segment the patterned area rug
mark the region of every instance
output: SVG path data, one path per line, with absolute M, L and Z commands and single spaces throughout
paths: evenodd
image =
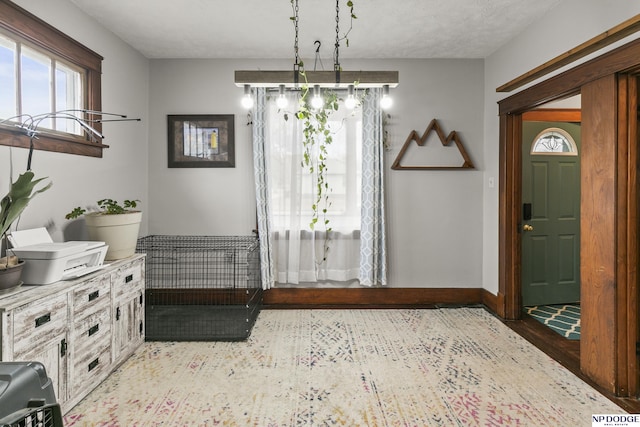
M 481 308 L 453 308 L 428 310 L 263 310 L 246 342 L 147 342 L 118 370 L 65 416 L 65 426 L 326 426 L 591 426 L 591 414 L 620 414 L 625 412 L 540 351 Z
M 550 305 L 525 307 L 526 312 L 535 319 L 549 327 L 562 336 L 571 340 L 580 340 L 580 304 L 561 304 L 559 305 Z

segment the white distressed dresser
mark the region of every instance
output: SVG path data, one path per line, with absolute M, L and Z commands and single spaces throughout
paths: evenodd
M 24 286 L 0 295 L 0 320 L 1 326 L 0 361 L 38 361 L 43 363 L 54 384 L 57 400 L 64 414 L 80 401 L 134 352 L 144 341 L 145 255 L 136 254 L 131 257 L 113 262 L 108 266 L 96 272 L 77 279 L 40 286 Z

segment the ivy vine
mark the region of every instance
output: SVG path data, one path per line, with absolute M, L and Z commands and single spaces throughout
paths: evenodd
M 309 226 L 313 232 L 318 226 L 323 226 L 326 234 L 322 261 L 326 261 L 328 252 L 331 228 L 328 213 L 331 203 L 329 196 L 331 189 L 326 176 L 327 172 L 327 165 L 328 147 L 333 143 L 333 138 L 329 123 L 329 119 L 332 113 L 338 110 L 340 100 L 336 92 L 331 90 L 325 90 L 323 94 L 323 106 L 319 108 L 313 108 L 311 104 L 310 89 L 303 62 L 298 58 L 298 7 L 297 0 L 290 0 L 294 14 L 290 19 L 293 21 L 296 32 L 294 48 L 296 57 L 294 68 L 304 82 L 301 86 L 301 93 L 295 117 L 302 122 L 303 130 L 302 140 L 303 148 L 303 157 L 301 161 L 301 167 L 305 168 L 311 176 L 315 178 L 315 194 L 311 208 L 312 214 Z M 336 41 L 334 55 L 334 68 L 339 71 L 339 45 L 342 40 L 346 40 L 347 48 L 349 44 L 348 36 L 353 27 L 353 20 L 358 18 L 354 12 L 354 5 L 352 0 L 346 0 L 346 5 L 349 9 L 350 25 L 347 31 L 340 38 L 339 31 L 339 1 L 336 0 Z M 283 118 L 289 119 L 286 113 Z
M 326 178 L 328 149 L 334 140 L 329 125 L 329 119 L 332 113 L 339 109 L 339 98 L 334 91 L 326 90 L 323 95 L 324 105 L 316 110 L 309 105 L 308 88 L 304 88 L 299 102 L 298 109 L 295 114 L 297 119 L 303 123 L 303 157 L 300 165 L 307 170 L 310 175 L 316 177 L 314 202 L 311 207 L 312 211 L 312 217 L 309 225 L 311 230 L 315 230 L 318 223 L 324 226 L 324 230 L 328 233 L 332 230 L 327 217 L 328 209 L 331 205 L 329 198 L 330 186 Z

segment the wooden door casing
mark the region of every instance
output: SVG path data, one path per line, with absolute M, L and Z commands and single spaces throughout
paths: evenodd
M 593 122 L 588 131 L 583 111 L 582 141 L 583 147 L 583 188 L 594 186 L 587 194 L 595 197 L 601 194 L 605 199 L 584 202 L 581 223 L 587 227 L 581 232 L 582 250 L 591 251 L 596 259 L 581 255 L 582 318 L 588 323 L 581 325 L 585 341 L 581 343 L 580 360 L 582 372 L 600 386 L 619 396 L 636 396 L 638 392 L 638 364 L 635 352 L 635 344 L 638 338 L 637 276 L 638 260 L 638 216 L 637 87 L 633 73 L 640 71 L 640 40 L 635 40 L 506 98 L 499 102 L 500 127 L 499 148 L 500 160 L 499 225 L 499 292 L 497 298 L 497 313 L 505 319 L 521 318 L 521 269 L 520 232 L 517 227 L 522 205 L 520 184 L 522 166 L 520 161 L 522 114 L 546 103 L 580 93 L 583 88 L 589 93 L 582 100 L 582 106 L 591 110 L 588 120 Z M 589 139 L 594 143 L 597 134 L 605 139 L 605 146 L 590 151 L 591 161 L 585 158 L 585 148 Z M 593 158 L 597 150 L 605 150 L 604 163 Z M 600 241 L 586 235 L 589 230 L 598 234 Z M 593 173 L 588 185 L 584 178 Z M 588 291 L 595 286 L 603 286 L 592 292 Z

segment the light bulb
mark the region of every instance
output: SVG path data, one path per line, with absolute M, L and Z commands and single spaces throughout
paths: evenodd
M 315 85 L 314 88 L 313 92 L 313 96 L 311 100 L 311 104 L 312 108 L 317 109 L 319 109 L 323 107 L 324 103 L 324 101 L 320 92 L 320 88 L 319 85 Z
M 352 96 L 351 96 L 347 98 L 344 103 L 346 108 L 349 109 L 353 109 L 356 107 L 357 103 L 356 99 Z
M 250 95 L 244 95 L 241 102 L 243 107 L 247 109 L 251 109 L 253 106 L 253 100 Z
M 288 105 L 288 101 L 284 95 L 279 95 L 277 99 L 276 100 L 276 104 L 279 109 L 284 109 Z
M 285 94 L 285 86 L 280 84 L 279 89 L 279 94 L 277 99 L 276 100 L 276 104 L 279 109 L 283 109 L 284 108 L 288 105 L 288 101 Z
M 393 105 L 393 101 L 391 97 L 389 95 L 385 95 L 381 98 L 380 103 L 380 107 L 384 110 L 388 109 Z
M 354 93 L 354 86 L 349 84 L 348 89 L 348 95 L 344 102 L 346 108 L 348 109 L 352 109 L 356 107 L 357 103 Z
M 251 94 L 251 90 L 250 85 L 244 85 L 244 95 L 241 101 L 243 107 L 247 109 L 251 109 L 253 107 L 254 103 L 253 98 Z
M 383 93 L 382 97 L 380 101 L 380 107 L 384 110 L 385 110 L 391 107 L 393 103 L 392 99 L 389 95 L 389 86 L 384 84 L 383 89 Z

